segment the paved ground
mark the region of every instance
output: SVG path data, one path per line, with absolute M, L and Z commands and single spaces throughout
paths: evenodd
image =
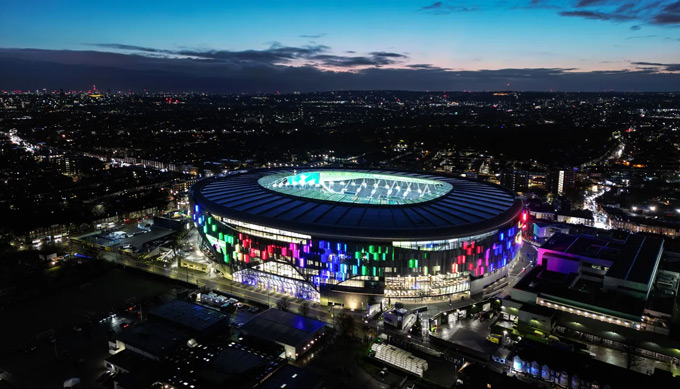
M 110 261 L 115 262 L 125 267 L 130 267 L 183 282 L 200 287 L 204 287 L 217 290 L 223 293 L 231 295 L 246 301 L 250 301 L 268 306 L 274 306 L 277 300 L 283 297 L 289 297 L 289 296 L 273 292 L 266 292 L 256 287 L 235 282 L 223 277 L 183 268 L 173 267 L 167 264 L 161 263 L 153 263 L 149 264 L 135 260 L 127 256 L 111 252 L 103 252 L 104 258 Z M 314 318 L 328 322 L 332 322 L 332 312 L 331 308 L 312 304 L 310 307 L 310 315 Z M 298 299 L 290 299 L 291 303 L 291 310 L 295 312 L 303 301 Z M 362 315 L 358 312 L 356 312 L 357 317 Z
M 309 364 L 306 368 L 311 372 L 320 375 L 326 383 L 328 388 L 371 388 L 378 389 L 386 387 L 385 383 L 381 381 L 378 373 L 380 369 L 376 366 L 369 364 L 365 364 L 368 370 L 365 370 L 357 364 L 357 359 L 364 365 L 361 357 L 367 345 L 345 338 L 336 338 L 333 344 Z
M 173 279 L 183 281 L 189 284 L 215 289 L 223 293 L 229 294 L 245 300 L 273 307 L 277 300 L 285 296 L 274 292 L 266 292 L 252 286 L 237 283 L 218 275 L 199 272 L 187 269 L 179 269 L 171 265 L 160 263 L 146 264 L 125 256 L 110 252 L 104 252 L 105 259 L 152 273 L 164 276 Z M 482 300 L 482 296 L 475 296 L 471 298 L 465 298 L 452 301 L 446 300 L 438 300 L 422 301 L 406 300 L 400 301 L 408 308 L 427 305 L 428 309 L 426 316 L 432 316 L 439 312 L 465 306 Z M 521 277 L 525 273 L 525 269 L 531 260 L 535 259 L 536 249 L 528 244 L 524 244 L 521 250 L 519 258 L 511 266 L 509 273 L 510 281 L 508 286 L 502 290 L 498 297 L 508 294 L 512 287 Z M 312 317 L 331 323 L 333 314 L 331 308 L 312 304 L 310 313 Z M 191 247 L 195 242 L 197 233 L 191 232 L 182 240 L 186 247 Z M 293 312 L 297 310 L 302 300 L 291 299 Z M 362 313 L 354 312 L 358 319 Z M 200 255 L 192 251 L 191 255 Z
M 586 344 L 588 348 L 588 350 L 594 354 L 593 358 L 607 363 L 621 367 L 626 367 L 626 359 L 624 354 L 622 351 L 598 344 L 592 344 L 583 339 L 573 339 L 579 342 Z M 660 361 L 655 359 L 644 357 L 640 357 L 639 361 L 632 367 L 632 369 L 644 374 L 649 374 L 654 371 L 655 368 L 670 371 L 677 376 L 678 372 L 678 367 L 670 363 Z
M 122 239 L 117 245 L 113 245 L 114 248 L 123 247 L 124 245 L 131 244 L 134 250 L 139 249 L 144 247 L 144 245 L 155 240 L 160 239 L 173 234 L 176 231 L 156 227 L 152 227 L 151 231 L 144 232 L 135 226 L 133 231 L 131 232 L 136 234 L 131 237 Z

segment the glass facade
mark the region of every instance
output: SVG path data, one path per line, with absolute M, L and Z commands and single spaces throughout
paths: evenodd
M 361 292 L 365 282 L 381 286 L 386 297 L 440 297 L 469 290 L 470 280 L 487 275 L 505 267 L 517 256 L 522 243 L 522 232 L 525 227 L 525 213 L 499 229 L 468 237 L 434 241 L 371 241 L 367 239 L 348 241 L 326 239 L 322 236 L 312 236 L 225 218 L 205 212 L 199 205 L 193 205 L 192 217 L 200 234 L 215 256 L 232 274 L 235 280 L 288 294 L 292 296 L 318 301 L 321 285 L 338 285 Z

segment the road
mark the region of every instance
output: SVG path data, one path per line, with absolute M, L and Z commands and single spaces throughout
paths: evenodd
M 145 263 L 124 254 L 113 252 L 103 251 L 103 258 L 109 261 L 114 262 L 124 267 L 129 267 L 187 283 L 188 284 L 215 290 L 245 300 L 258 303 L 270 307 L 274 306 L 278 300 L 284 297 L 288 297 L 291 304 L 291 311 L 297 311 L 300 305 L 304 300 L 290 298 L 289 296 L 271 291 L 265 292 L 254 286 L 238 283 L 213 273 L 209 274 L 185 268 L 179 268 L 175 265 L 161 262 Z M 518 282 L 528 269 L 530 263 L 536 259 L 536 248 L 528 244 L 524 244 L 517 259 L 511 264 L 508 274 L 509 281 L 507 286 L 502 289 L 497 297 L 502 298 L 509 294 L 513 286 Z M 427 305 L 429 315 L 434 315 L 441 312 L 479 302 L 483 299 L 481 295 L 462 300 L 417 302 L 403 301 L 405 307 Z M 333 308 L 310 304 L 310 316 L 329 323 L 333 323 Z M 356 317 L 362 314 L 356 311 Z
M 611 188 L 602 186 L 602 190 L 598 192 L 590 195 L 586 194 L 584 202 L 584 207 L 589 210 L 593 213 L 594 223 L 594 227 L 602 229 L 612 229 L 607 213 L 600 210 L 597 203 L 596 199 L 606 193 Z
M 209 274 L 184 268 L 178 268 L 162 262 L 148 264 L 134 259 L 125 255 L 107 251 L 102 253 L 104 259 L 119 264 L 124 268 L 129 267 L 176 280 L 202 288 L 209 288 L 248 301 L 254 302 L 271 307 L 275 305 L 277 300 L 289 296 L 273 292 L 265 293 L 256 287 L 235 282 L 214 274 Z M 332 313 L 330 308 L 318 306 L 317 304 L 310 304 L 310 316 L 332 324 Z M 297 311 L 303 300 L 289 298 L 291 305 L 291 311 Z

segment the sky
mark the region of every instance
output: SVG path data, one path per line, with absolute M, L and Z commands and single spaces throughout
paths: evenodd
M 512 90 L 619 91 L 680 91 L 680 0 L 631 1 L 627 0 L 543 0 L 369 1 L 209 1 L 93 1 L 0 1 L 0 75 L 0 90 L 48 88 L 82 89 L 94 84 L 113 90 L 147 90 L 225 92 L 280 92 L 350 89 L 472 90 Z

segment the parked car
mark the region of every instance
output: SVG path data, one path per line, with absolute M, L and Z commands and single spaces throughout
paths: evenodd
M 499 344 L 502 337 L 499 335 L 495 334 L 491 334 L 486 337 L 486 340 L 492 343 Z

